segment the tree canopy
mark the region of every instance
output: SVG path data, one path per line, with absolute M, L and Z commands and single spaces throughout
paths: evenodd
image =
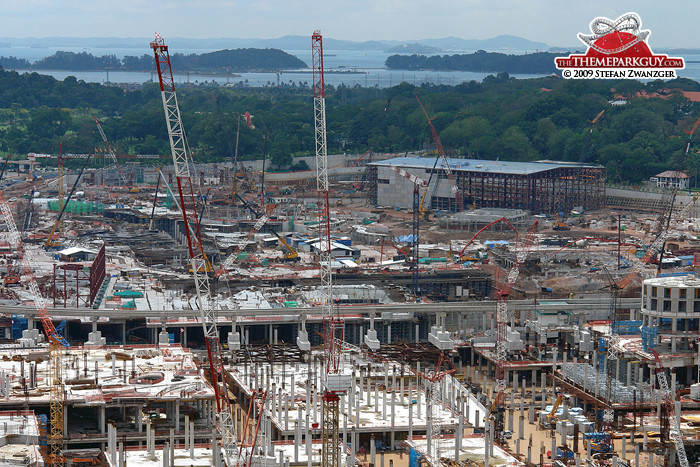
M 699 83 L 685 79 L 644 83 L 635 81 L 565 80 L 554 77 L 517 80 L 504 73 L 452 86 L 402 84 L 386 89 L 327 85 L 326 101 L 329 153 L 377 151 L 402 152 L 434 148 L 429 125 L 414 96 L 420 97 L 451 157 L 528 161 L 544 159 L 604 164 L 612 181 L 638 182 L 664 170 L 700 170 L 698 147 L 684 130 L 690 130 L 700 115 L 700 106 L 683 96 L 681 90 L 700 91 Z M 103 145 L 91 115 L 97 114 L 111 144 L 124 153 L 170 154 L 159 87 L 151 82 L 134 91 L 80 81 L 71 76 L 61 81 L 37 73 L 25 74 L 0 70 L 0 150 L 16 154 L 31 152 L 58 152 L 59 142 L 68 152 L 91 152 Z M 315 153 L 312 92 L 306 83 L 250 88 L 241 83 L 233 87 L 181 86 L 177 91 L 185 128 L 196 161 L 218 161 L 232 157 L 238 130 L 238 152 L 241 159 L 258 159 L 266 155 L 275 169 L 294 165 L 294 157 Z M 239 115 L 247 112 L 253 116 L 251 128 Z M 611 105 L 615 99 L 627 98 L 625 105 Z

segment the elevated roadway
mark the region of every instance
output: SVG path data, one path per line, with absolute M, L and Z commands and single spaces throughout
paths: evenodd
M 337 311 L 342 316 L 368 316 L 373 313 L 385 320 L 391 320 L 391 313 L 398 317 L 409 313 L 430 316 L 439 313 L 494 313 L 496 308 L 496 301 L 484 299 L 484 301 L 425 303 L 370 304 L 342 306 Z M 163 309 L 149 310 L 95 310 L 88 308 L 72 308 L 49 308 L 49 312 L 54 320 L 83 321 L 109 321 L 116 322 L 147 319 L 167 321 L 176 318 L 196 321 L 200 316 L 199 310 L 167 310 Z M 510 300 L 509 305 L 510 310 L 531 311 L 563 311 L 584 314 L 592 309 L 610 309 L 610 298 L 605 296 L 591 298 L 552 300 L 537 303 L 533 300 Z M 227 319 L 235 316 L 239 318 L 258 318 L 267 323 L 277 318 L 286 323 L 294 322 L 301 314 L 311 315 L 322 314 L 321 307 L 299 307 L 297 308 L 243 309 L 224 309 L 218 311 L 220 318 Z M 36 310 L 29 306 L 1 306 L 0 312 L 7 315 L 19 315 L 31 320 L 36 319 Z M 641 304 L 641 298 L 619 298 L 618 309 L 638 309 Z

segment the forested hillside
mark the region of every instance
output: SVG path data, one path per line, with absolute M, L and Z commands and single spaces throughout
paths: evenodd
M 273 71 L 289 69 L 307 68 L 307 65 L 296 57 L 278 49 L 247 49 L 223 50 L 201 54 L 193 54 L 185 55 L 180 53 L 172 54 L 171 59 L 174 69 L 193 71 L 212 72 L 227 70 L 234 71 Z M 27 60 L 13 57 L 0 57 L 0 65 L 7 69 L 65 70 L 70 71 L 88 71 L 106 69 L 150 72 L 153 67 L 153 54 L 145 54 L 139 57 L 135 56 L 126 56 L 121 59 L 114 55 L 95 56 L 86 52 L 77 53 L 63 51 L 59 51 L 52 55 L 31 63 Z
M 454 86 L 413 86 L 405 83 L 390 89 L 327 87 L 327 119 L 329 152 L 363 152 L 367 150 L 401 152 L 432 147 L 428 124 L 414 97 L 418 94 L 431 115 L 449 154 L 455 157 L 528 161 L 542 159 L 589 162 L 606 165 L 610 180 L 637 182 L 665 169 L 700 170 L 695 146 L 686 158 L 681 157 L 689 137 L 683 130 L 690 130 L 700 114 L 700 106 L 686 99 L 680 90 L 700 91 L 700 84 L 683 78 L 672 82 L 600 81 L 568 81 L 553 77 L 524 80 L 515 80 L 504 74 Z M 60 141 L 67 152 L 91 152 L 102 145 L 91 116 L 97 114 L 109 139 L 121 152 L 170 154 L 158 85 L 146 84 L 142 90 L 125 92 L 118 88 L 86 83 L 69 78 L 59 82 L 48 76 L 0 71 L 0 150 L 14 154 L 33 152 L 57 152 Z M 216 161 L 232 156 L 239 113 L 250 112 L 254 129 L 241 122 L 239 152 L 243 159 L 261 158 L 265 147 L 274 167 L 289 166 L 294 156 L 314 154 L 312 94 L 308 87 L 287 85 L 280 87 L 250 88 L 179 87 L 179 103 L 196 161 Z M 613 106 L 608 102 L 617 97 L 629 98 L 628 104 Z M 595 124 L 590 123 L 602 110 L 606 110 Z
M 388 69 L 407 70 L 417 70 L 421 69 L 455 71 L 487 72 L 492 73 L 506 72 L 513 74 L 550 74 L 557 71 L 553 60 L 562 54 L 549 53 L 545 52 L 517 55 L 480 51 L 470 54 L 438 55 L 428 56 L 415 54 L 411 55 L 393 55 L 388 57 L 385 63 Z

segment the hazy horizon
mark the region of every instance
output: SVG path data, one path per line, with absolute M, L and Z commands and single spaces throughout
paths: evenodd
M 497 3 L 486 0 L 435 0 L 427 8 L 425 2 L 417 0 L 340 0 L 330 3 L 317 0 L 270 0 L 251 3 L 234 0 L 216 0 L 204 3 L 175 0 L 166 3 L 126 0 L 119 2 L 96 0 L 88 3 L 71 0 L 59 3 L 48 0 L 30 0 L 25 2 L 4 2 L 3 14 L 6 20 L 0 40 L 63 38 L 113 38 L 126 39 L 151 38 L 156 30 L 165 38 L 192 39 L 276 39 L 286 36 L 305 36 L 320 28 L 325 37 L 338 40 L 367 41 L 416 41 L 453 37 L 470 40 L 490 39 L 500 35 L 511 35 L 546 44 L 552 47 L 580 47 L 576 33 L 589 33 L 589 24 L 595 17 L 604 16 L 613 19 L 629 11 L 637 12 L 642 20 L 642 28 L 651 30 L 649 45 L 653 48 L 699 48 L 700 41 L 694 31 L 699 14 L 687 14 L 698 10 L 697 0 L 676 0 L 671 8 L 660 7 L 658 2 L 649 0 L 605 2 L 601 0 L 589 0 L 585 3 L 548 0 L 517 1 L 505 0 Z

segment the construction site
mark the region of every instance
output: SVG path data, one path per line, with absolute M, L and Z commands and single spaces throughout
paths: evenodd
M 695 277 L 700 261 L 697 196 L 670 189 L 653 197 L 607 188 L 605 167 L 557 161 L 515 162 L 449 158 L 420 99 L 435 150 L 411 154 L 327 154 L 322 35 L 314 31 L 312 42 L 316 157 L 307 158 L 311 171 L 266 173 L 259 160 L 195 164 L 184 132 L 167 43 L 159 36 L 151 43 L 173 157 L 170 166 L 120 163 L 96 118 L 108 163 L 98 169 L 87 164 L 93 155 L 58 155 L 58 169 L 41 165 L 44 155 L 28 154 L 26 164 L 3 165 L 0 181 L 1 241 L 0 403 L 0 465 L 103 466 L 536 466 L 687 466 L 700 460 L 700 281 Z M 85 168 L 64 171 L 63 158 L 83 158 Z

